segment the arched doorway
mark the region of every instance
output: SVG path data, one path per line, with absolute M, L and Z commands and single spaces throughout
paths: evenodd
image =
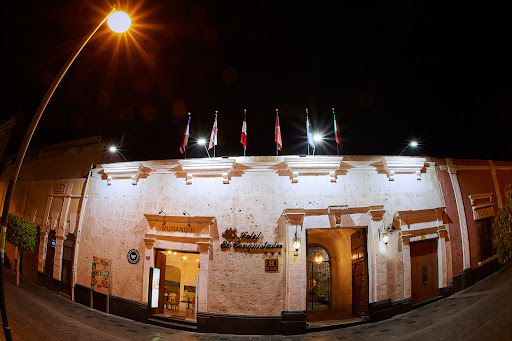
M 354 228 L 315 228 L 306 230 L 307 246 L 307 265 L 306 318 L 310 327 L 329 320 L 332 324 L 348 320 L 361 320 L 368 312 L 368 265 L 366 245 L 367 241 L 365 227 L 356 227 Z

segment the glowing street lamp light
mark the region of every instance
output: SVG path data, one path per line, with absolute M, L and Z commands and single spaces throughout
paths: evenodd
M 313 137 L 314 141 L 317 142 L 321 142 L 323 140 L 323 136 L 320 134 L 315 134 Z
M 127 163 L 127 159 L 124 156 L 119 150 L 116 146 L 112 145 L 113 146 L 110 146 L 108 150 L 112 153 L 116 153 L 117 152 Z
M 210 159 L 210 155 L 208 150 L 206 146 L 206 139 L 202 138 L 201 138 L 197 140 L 197 142 L 199 145 L 203 145 L 204 146 L 208 156 Z
M 109 16 L 107 20 L 107 24 L 111 30 L 117 33 L 123 33 L 127 31 L 130 27 L 131 25 L 131 20 L 129 16 L 124 12 L 120 11 L 116 11 Z
M 413 140 L 414 141 L 412 141 L 400 152 L 399 156 L 402 155 L 405 150 L 410 147 L 414 148 L 418 147 L 418 142 Z
M 4 291 L 3 268 L 5 248 L 5 241 L 8 217 L 9 209 L 17 179 L 20 171 L 23 160 L 34 132 L 47 105 L 60 82 L 75 59 L 87 43 L 102 25 L 106 21 L 117 12 L 115 6 L 110 13 L 85 37 L 68 59 L 53 81 L 36 111 L 32 121 L 28 128 L 23 141 L 19 149 L 6 192 L 1 220 L 0 249 L 0 310 L 2 317 L 2 324 L 6 341 L 11 341 L 12 337 L 8 322 L 5 304 Z M 118 14 L 112 20 L 112 26 L 109 25 L 113 31 L 118 32 L 123 25 L 125 32 L 131 25 L 126 26 L 126 16 L 122 20 L 123 15 Z M 119 22 L 124 22 L 124 24 L 120 25 Z M 112 27 L 116 27 L 115 31 Z

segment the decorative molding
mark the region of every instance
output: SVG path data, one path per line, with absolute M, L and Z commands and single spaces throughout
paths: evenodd
M 467 196 L 470 200 L 472 207 L 473 214 L 473 218 L 475 221 L 489 217 L 495 216 L 493 198 L 493 193 L 484 193 L 482 194 L 474 194 Z
M 186 216 L 170 216 L 155 214 L 144 214 L 149 223 L 151 228 L 154 228 L 155 223 L 159 222 L 164 223 L 162 222 L 171 223 L 178 223 L 199 224 L 213 224 L 217 221 L 215 217 L 193 216 L 190 217 Z
M 493 193 L 484 193 L 482 194 L 473 194 L 468 196 L 471 202 L 471 205 L 475 206 L 475 200 L 486 199 L 488 199 L 488 202 L 491 203 L 493 202 Z
M 294 225 L 301 226 L 301 230 L 303 228 L 302 227 L 305 215 L 306 215 L 303 209 L 288 209 L 284 211 L 282 215 L 286 220 L 289 224 Z
M 151 249 L 153 246 L 156 240 L 153 238 L 144 238 L 145 245 L 147 249 Z
M 394 157 L 385 157 L 382 161 L 382 165 L 385 171 L 388 175 L 389 181 L 395 181 L 395 174 L 416 174 L 417 180 L 421 180 L 421 173 L 425 173 L 426 169 L 429 165 L 424 157 L 403 157 L 398 156 Z
M 341 170 L 343 157 L 315 156 L 300 157 L 295 156 L 284 157 L 285 163 L 292 175 L 292 183 L 298 183 L 298 176 L 309 175 L 329 175 L 331 182 L 336 182 L 337 174 Z
M 446 212 L 444 206 L 432 209 L 402 211 L 397 211 L 393 218 L 393 225 L 398 227 L 400 230 L 400 235 L 404 243 L 426 239 L 441 237 L 442 238 L 447 236 L 447 230 L 445 222 L 444 223 Z
M 331 227 L 350 227 L 367 225 L 370 223 L 369 218 L 373 221 L 381 221 L 385 212 L 382 205 L 367 206 L 361 207 L 350 207 L 347 205 L 338 205 L 336 206 L 329 206 L 327 210 L 331 224 Z
M 179 160 L 182 169 L 186 174 L 186 183 L 191 185 L 193 177 L 222 177 L 224 184 L 229 184 L 229 178 L 235 167 L 236 163 L 235 159 L 225 158 L 210 158 L 206 159 L 201 159 Z
M 112 179 L 131 179 L 132 184 L 136 185 L 141 178 L 146 178 L 149 174 L 150 169 L 142 165 L 142 163 L 132 162 L 121 163 L 107 164 L 101 165 L 101 168 L 106 177 L 107 185 L 111 185 Z

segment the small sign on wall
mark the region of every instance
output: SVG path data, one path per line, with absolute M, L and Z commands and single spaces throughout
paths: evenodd
M 278 259 L 265 259 L 265 271 L 270 272 L 277 272 L 278 270 Z
M 56 183 L 54 186 L 54 193 L 64 194 L 66 189 L 66 184 L 64 183 Z

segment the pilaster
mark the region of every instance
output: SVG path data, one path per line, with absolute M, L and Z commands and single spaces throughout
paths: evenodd
M 469 239 L 468 235 L 467 222 L 465 214 L 463 200 L 461 191 L 457 175 L 457 167 L 453 163 L 452 158 L 446 159 L 447 163 L 447 169 L 452 183 L 457 209 L 459 220 L 460 231 L 462 244 L 463 262 L 463 269 L 466 269 L 470 267 L 470 258 Z

